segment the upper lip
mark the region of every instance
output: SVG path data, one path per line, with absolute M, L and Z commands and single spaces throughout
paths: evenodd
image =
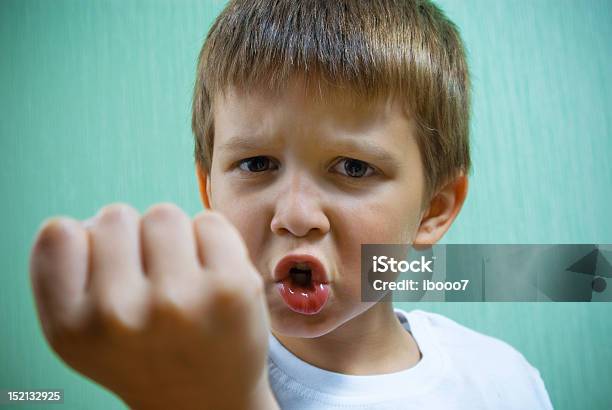
M 307 263 L 311 269 L 311 280 L 315 282 L 326 283 L 329 281 L 327 272 L 324 266 L 317 257 L 309 254 L 291 254 L 284 257 L 277 263 L 273 273 L 273 280 L 277 282 L 281 281 L 290 276 L 290 271 L 293 266 L 298 263 Z

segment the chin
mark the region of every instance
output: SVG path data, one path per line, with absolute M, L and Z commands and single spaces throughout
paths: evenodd
M 292 311 L 285 306 L 279 306 L 274 309 L 270 309 L 271 323 L 272 330 L 277 334 L 289 337 L 310 338 L 320 337 L 332 331 L 342 324 L 337 318 L 334 318 L 324 309 L 316 315 L 305 315 L 298 313 Z

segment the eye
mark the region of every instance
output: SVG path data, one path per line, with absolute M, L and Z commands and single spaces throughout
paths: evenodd
M 257 156 L 244 159 L 239 162 L 239 168 L 246 172 L 257 173 L 266 171 L 271 169 L 275 166 L 269 157 L 262 156 Z
M 353 178 L 359 178 L 371 176 L 375 171 L 375 169 L 367 163 L 363 161 L 358 160 L 349 158 L 342 158 L 333 168 L 334 171 L 346 176 Z

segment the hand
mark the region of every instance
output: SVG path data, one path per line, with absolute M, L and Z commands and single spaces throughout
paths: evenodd
M 181 209 L 171 204 L 155 205 L 142 217 L 129 205 L 114 204 L 103 208 L 96 217 L 84 223 L 65 217 L 52 218 L 42 225 L 33 246 L 30 262 L 31 277 L 39 318 L 45 335 L 51 347 L 68 365 L 114 392 L 133 408 L 209 408 L 220 409 L 273 408 L 277 406 L 268 384 L 266 364 L 269 322 L 261 277 L 251 262 L 245 245 L 238 231 L 219 213 L 204 210 L 192 221 Z

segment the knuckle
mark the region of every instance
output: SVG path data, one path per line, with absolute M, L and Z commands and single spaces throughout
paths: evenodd
M 61 350 L 63 347 L 77 344 L 79 340 L 83 338 L 86 327 L 85 322 L 82 320 L 71 318 L 59 318 L 52 321 L 48 320 L 43 325 L 43 331 L 50 345 L 57 351 Z
M 130 205 L 125 203 L 114 203 L 105 206 L 101 208 L 98 215 L 100 221 L 111 223 L 116 223 L 132 221 L 139 218 L 139 214 L 137 210 Z
M 265 290 L 264 282 L 261 276 L 257 271 L 254 270 L 241 279 L 241 285 L 244 296 L 248 301 L 254 300 L 264 294 Z
M 147 324 L 150 327 L 155 327 L 162 326 L 174 328 L 191 323 L 201 317 L 203 307 L 205 302 L 201 287 L 201 283 L 195 283 L 188 287 L 168 285 L 166 286 L 155 286 L 151 289 L 152 293 L 148 303 Z
M 119 320 L 119 316 L 118 312 L 113 303 L 106 298 L 101 296 L 95 297 L 95 302 L 92 307 L 91 312 L 91 322 L 101 326 L 105 328 L 110 325 L 111 325 Z
M 53 249 L 59 244 L 67 240 L 69 240 L 75 237 L 77 228 L 76 221 L 69 218 L 61 217 L 55 217 L 45 221 L 39 231 L 35 245 L 36 249 L 44 250 Z
M 150 319 L 156 322 L 158 322 L 163 319 L 179 320 L 180 319 L 185 318 L 184 302 L 178 299 L 169 291 L 157 288 L 150 302 Z
M 100 293 L 94 300 L 89 313 L 89 319 L 87 323 L 87 332 L 97 337 L 112 338 L 126 333 L 133 329 L 129 320 L 125 317 L 125 313 L 121 308 L 121 304 L 116 301 L 109 295 L 103 295 Z
M 250 290 L 245 289 L 245 285 L 236 283 L 236 281 L 225 281 L 222 283 L 217 283 L 207 292 L 208 296 L 206 303 L 206 314 L 209 324 L 221 332 L 230 332 L 234 334 L 244 331 L 243 322 L 244 319 L 254 307 L 253 301 L 255 300 Z
M 214 277 L 216 278 L 208 278 L 207 285 L 210 294 L 213 298 L 224 294 L 229 295 L 236 292 L 236 286 L 229 281 L 222 278 Z
M 197 226 L 206 230 L 228 230 L 231 226 L 224 216 L 218 212 L 205 210 L 201 212 L 194 218 L 194 222 Z
M 180 207 L 172 203 L 160 203 L 162 204 L 157 204 L 148 209 L 144 217 L 145 220 L 152 221 L 162 221 L 160 222 L 183 220 L 188 219 L 187 215 L 183 211 Z
M 212 282 L 210 286 L 210 295 L 212 304 L 218 308 L 225 309 L 229 307 L 237 308 L 245 305 L 248 294 L 245 290 L 245 284 L 234 279 L 228 280 L 219 280 L 217 279 Z
M 224 216 L 220 213 L 212 211 L 203 211 L 197 215 L 194 219 L 195 230 L 201 238 L 213 238 L 214 236 L 216 242 L 223 241 L 227 243 L 231 243 L 235 245 L 234 249 L 238 252 L 238 255 L 244 256 L 247 252 L 246 246 L 240 233 L 236 227 Z

